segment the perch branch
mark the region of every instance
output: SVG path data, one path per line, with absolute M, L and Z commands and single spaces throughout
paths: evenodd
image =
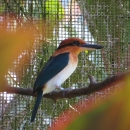
M 130 75 L 130 72 L 127 73 L 121 74 L 120 74 L 113 76 L 109 77 L 103 81 L 101 82 L 96 82 L 96 81 L 93 76 L 89 76 L 90 83 L 89 86 L 76 89 L 63 90 L 57 91 L 59 90 L 54 91 L 50 94 L 46 94 L 42 97 L 49 98 L 55 100 L 62 98 L 73 98 L 78 96 L 87 95 L 97 91 L 99 91 L 103 89 L 105 89 L 114 85 L 118 84 L 122 82 L 124 82 L 124 80 L 126 77 L 126 76 Z M 37 96 L 36 92 L 35 94 L 31 93 L 34 91 L 33 90 L 32 88 L 24 88 L 12 87 L 6 84 L 7 85 L 1 86 L 2 88 L 2 90 L 0 90 L 0 92 L 2 92 L 13 93 L 23 95 L 32 96 L 36 97 Z

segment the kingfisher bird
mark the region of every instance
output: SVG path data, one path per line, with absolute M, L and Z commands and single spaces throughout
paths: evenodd
M 56 50 L 50 58 L 46 64 L 42 69 L 36 79 L 33 90 L 33 93 L 37 92 L 37 98 L 34 107 L 33 112 L 32 110 L 31 122 L 33 122 L 36 116 L 37 111 L 40 103 L 44 94 L 50 93 L 56 89 L 62 89 L 61 84 L 65 82 L 65 81 L 75 70 L 77 66 L 78 62 L 78 54 L 83 51 L 87 50 L 91 50 L 100 49 L 104 47 L 102 45 L 94 44 L 87 44 L 84 40 L 77 38 L 69 38 L 62 41 L 61 42 Z

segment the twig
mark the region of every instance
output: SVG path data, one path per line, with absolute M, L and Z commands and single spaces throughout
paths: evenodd
M 99 91 L 103 89 L 105 89 L 109 87 L 111 87 L 122 82 L 124 82 L 124 80 L 129 74 L 130 76 L 130 72 L 127 73 L 121 74 L 120 74 L 113 76 L 109 77 L 103 81 L 101 82 L 96 82 L 93 76 L 89 76 L 90 84 L 89 86 L 76 89 L 63 90 L 57 91 L 57 90 L 51 93 L 52 94 L 48 93 L 50 94 L 46 94 L 42 97 L 49 98 L 55 100 L 65 98 L 73 98 L 78 96 L 87 95 L 97 91 Z M 36 92 L 35 94 L 31 93 L 33 92 L 33 89 L 31 88 L 21 88 L 13 87 L 7 84 L 3 86 L 0 87 L 0 88 L 2 87 L 2 91 L 1 89 L 0 91 L 1 92 L 13 93 L 23 95 L 32 96 L 36 97 L 37 96 Z

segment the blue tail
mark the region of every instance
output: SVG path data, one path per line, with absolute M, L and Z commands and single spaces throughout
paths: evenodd
M 42 99 L 43 90 L 42 92 L 42 90 L 38 90 L 37 93 L 37 97 L 34 107 L 33 112 L 32 110 L 31 122 L 33 122 L 36 116 L 37 111 L 39 106 Z

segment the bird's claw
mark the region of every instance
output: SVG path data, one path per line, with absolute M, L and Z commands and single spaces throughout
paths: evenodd
M 63 89 L 63 97 L 65 97 L 65 92 L 71 90 L 71 88 L 65 88 L 67 89 Z
M 53 95 L 51 94 L 55 91 L 53 91 L 49 93 L 51 95 Z

